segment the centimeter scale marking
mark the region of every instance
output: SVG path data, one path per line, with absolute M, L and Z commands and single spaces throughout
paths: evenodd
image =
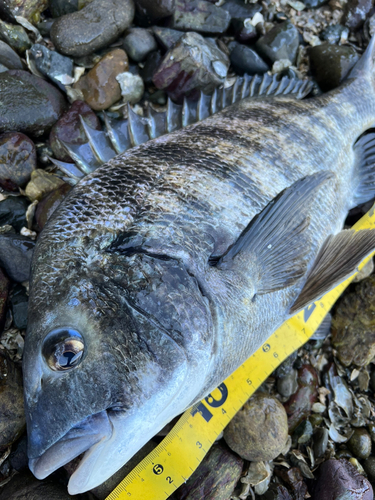
M 165 500 L 182 484 L 188 479 L 201 462 L 217 437 L 246 401 L 272 372 L 293 352 L 300 347 L 313 335 L 336 300 L 355 277 L 356 272 L 351 277 L 311 305 L 287 321 L 243 364 L 217 388 L 202 401 L 186 411 L 163 441 L 143 460 L 125 478 L 105 500 L 117 500 L 134 499 L 141 500 Z M 357 230 L 375 228 L 375 205 L 351 228 Z M 360 270 L 371 257 L 370 256 L 361 263 Z

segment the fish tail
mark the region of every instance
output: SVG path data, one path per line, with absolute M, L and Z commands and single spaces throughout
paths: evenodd
M 363 80 L 363 79 L 370 80 L 373 91 L 375 94 L 375 34 L 371 39 L 369 44 L 366 50 L 359 60 L 352 69 L 347 77 L 348 79 Z

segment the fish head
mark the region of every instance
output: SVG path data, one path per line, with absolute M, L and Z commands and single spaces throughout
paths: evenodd
M 23 362 L 26 417 L 27 421 L 29 466 L 36 477 L 42 479 L 77 456 L 84 455 L 70 479 L 68 489 L 71 494 L 77 494 L 96 487 L 117 471 L 154 435 L 175 416 L 183 411 L 193 399 L 196 388 L 186 390 L 185 382 L 189 372 L 189 360 L 183 345 L 148 313 L 126 300 L 126 293 L 107 270 L 113 267 L 106 256 L 86 258 L 83 266 L 82 256 L 62 259 L 52 269 L 49 258 L 38 250 L 34 258 L 29 307 L 29 318 Z

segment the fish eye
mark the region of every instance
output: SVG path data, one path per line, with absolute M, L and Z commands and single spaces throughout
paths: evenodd
M 47 336 L 46 336 L 42 350 L 45 359 L 50 369 L 57 371 L 64 371 L 77 367 L 82 360 L 85 347 L 83 337 L 75 330 L 68 328 L 51 331 Z

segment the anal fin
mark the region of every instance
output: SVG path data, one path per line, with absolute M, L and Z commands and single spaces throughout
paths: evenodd
M 367 229 L 359 231 L 348 230 L 344 230 L 337 234 L 328 237 L 320 251 L 310 272 L 306 282 L 300 294 L 290 310 L 290 314 L 294 314 L 316 300 L 339 284 L 355 272 L 356 268 L 366 256 L 375 250 L 375 231 Z
M 354 146 L 357 159 L 356 169 L 358 184 L 355 194 L 354 206 L 367 202 L 375 197 L 375 132 L 368 132 L 360 137 Z

